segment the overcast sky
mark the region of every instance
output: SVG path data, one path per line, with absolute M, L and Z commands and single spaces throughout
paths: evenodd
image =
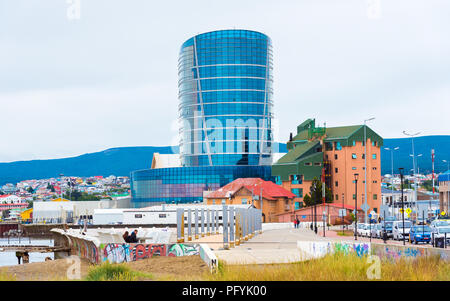
M 69 3 L 78 0 L 0 0 L 0 162 L 67 157 L 122 146 L 143 146 L 176 145 L 178 108 L 177 73 L 178 53 L 182 42 L 196 34 L 213 30 L 239 28 L 260 31 L 271 37 L 274 50 L 274 81 L 275 117 L 279 126 L 276 140 L 285 142 L 299 123 L 311 117 L 330 126 L 362 124 L 364 119 L 376 117 L 369 125 L 384 138 L 405 137 L 401 131 L 420 132 L 424 135 L 450 134 L 450 0 L 379 0 L 380 10 L 376 9 L 377 0 L 295 0 L 291 1 L 243 0 L 212 1 L 80 0 L 79 20 L 76 7 Z

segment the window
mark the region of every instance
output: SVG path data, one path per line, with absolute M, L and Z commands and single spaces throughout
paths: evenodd
M 335 181 L 335 186 L 338 187 L 338 181 Z
M 335 196 L 335 200 L 338 201 L 339 199 L 339 197 L 337 193 Z
M 291 178 L 291 183 L 295 185 L 296 184 L 302 184 L 302 175 L 292 175 L 290 176 Z
M 247 204 L 247 199 L 243 198 L 242 200 L 242 204 Z
M 296 195 L 296 197 L 301 198 L 303 197 L 303 189 L 301 188 L 293 188 L 291 191 L 292 193 Z
M 310 166 L 313 164 L 310 162 L 305 162 L 304 165 L 306 166 Z
M 353 195 L 353 200 L 355 200 L 356 199 L 356 195 L 354 193 Z
M 374 179 L 373 183 L 377 183 L 376 179 L 375 181 Z
M 377 170 L 377 167 L 374 167 L 371 169 L 376 170 Z
M 377 194 L 374 194 L 373 196 L 373 200 L 377 200 Z
M 216 203 L 214 199 L 212 201 L 212 205 L 215 205 Z
M 376 141 L 372 141 L 372 146 L 377 146 L 377 142 Z
M 362 159 L 365 159 L 365 154 L 362 154 Z
M 321 163 L 320 162 L 316 162 L 315 161 L 314 166 L 321 166 Z
M 376 154 L 372 154 L 372 159 L 376 159 L 377 157 L 377 155 Z
M 352 153 L 352 159 L 357 159 L 357 155 L 354 153 Z
M 357 170 L 357 168 L 356 167 L 352 167 L 352 170 Z
M 159 218 L 166 218 L 166 214 L 159 214 Z
M 335 173 L 338 173 L 338 168 L 335 168 Z
M 356 141 L 354 140 L 353 139 L 352 146 L 356 146 Z
M 342 150 L 342 146 L 340 142 L 335 142 L 335 148 L 337 151 Z
M 135 218 L 142 218 L 143 217 L 142 214 L 135 214 Z
M 325 142 L 325 150 L 328 151 L 333 150 L 333 144 L 330 142 Z
M 281 177 L 282 176 L 276 176 L 275 178 L 275 182 L 277 185 L 281 185 L 282 184 Z
M 334 156 L 336 161 L 338 159 L 338 155 L 336 154 Z
M 222 199 L 221 203 L 224 204 L 226 204 L 226 200 L 224 199 Z

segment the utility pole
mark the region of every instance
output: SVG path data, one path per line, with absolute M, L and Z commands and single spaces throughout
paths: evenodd
M 404 217 L 404 204 L 403 187 L 403 168 L 399 168 L 401 181 L 401 192 L 402 210 L 402 231 L 403 245 L 405 245 L 405 237 L 404 232 L 405 234 Z
M 432 166 L 432 190 L 434 196 L 435 190 L 435 178 L 434 167 L 435 153 L 434 149 L 431 150 Z

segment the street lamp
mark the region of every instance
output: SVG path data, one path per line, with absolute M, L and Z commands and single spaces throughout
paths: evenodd
M 367 193 L 367 140 L 366 131 L 367 125 L 366 127 L 366 122 L 376 119 L 373 117 L 366 120 L 364 120 L 364 158 L 365 166 L 364 170 L 365 176 L 365 180 L 364 185 L 365 183 L 364 203 L 366 206 L 367 208 L 367 198 L 368 200 Z M 367 211 L 365 211 L 365 223 L 367 223 L 368 216 L 367 215 Z M 366 209 L 365 207 L 364 211 Z
M 445 160 L 441 160 L 445 163 L 447 163 L 447 167 L 448 165 L 447 170 L 448 172 L 450 169 L 450 161 Z
M 396 147 L 392 149 L 388 148 L 385 148 L 385 150 L 391 151 L 391 169 L 392 173 L 391 188 L 392 194 L 391 199 L 392 197 L 392 203 L 394 206 L 394 213 L 395 211 L 394 191 L 394 164 L 393 155 L 394 151 L 399 149 L 399 147 Z
M 402 231 L 403 245 L 405 245 L 405 235 L 404 216 L 404 205 L 403 188 L 403 168 L 399 168 L 401 181 L 401 192 L 402 210 L 402 223 L 403 223 L 402 227 Z
M 357 221 L 358 223 L 357 214 L 357 185 L 359 174 L 357 173 L 354 174 L 355 182 L 355 230 L 354 232 L 355 240 L 357 240 Z
M 410 134 L 405 131 L 403 131 L 403 135 L 404 134 L 411 137 L 412 141 L 412 150 L 413 164 L 413 168 L 414 186 L 414 202 L 417 203 L 417 191 L 415 173 L 415 162 L 414 145 L 414 137 L 420 134 L 422 132 L 418 132 L 414 134 Z

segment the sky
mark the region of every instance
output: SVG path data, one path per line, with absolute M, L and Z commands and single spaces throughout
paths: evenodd
M 406 137 L 402 131 L 424 135 L 450 135 L 450 1 L 446 0 L 286 0 L 280 1 L 258 0 L 221 1 L 203 0 L 175 1 L 123 0 L 0 0 L 0 162 L 37 159 L 60 158 L 104 150 L 111 147 L 177 145 L 178 91 L 178 55 L 181 44 L 196 34 L 219 29 L 247 29 L 263 32 L 272 39 L 274 54 L 274 86 L 275 140 L 285 142 L 300 123 L 309 118 L 316 118 L 316 123 L 332 127 L 363 123 L 364 119 L 377 118 L 367 124 L 384 138 Z

